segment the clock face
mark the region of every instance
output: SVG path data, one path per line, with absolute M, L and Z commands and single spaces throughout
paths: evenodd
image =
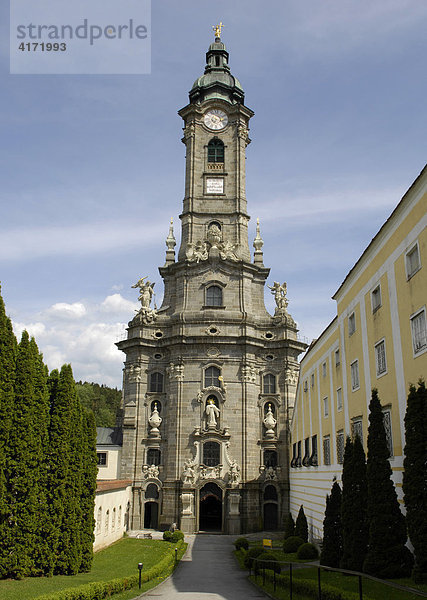
M 213 109 L 209 111 L 204 115 L 204 123 L 209 129 L 216 130 L 220 130 L 226 127 L 228 123 L 228 117 L 226 113 L 221 110 L 217 109 Z

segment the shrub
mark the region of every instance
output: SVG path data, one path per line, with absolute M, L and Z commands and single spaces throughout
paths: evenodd
M 310 543 L 303 543 L 298 549 L 297 554 L 297 558 L 303 560 L 310 559 L 314 559 L 318 558 L 319 555 L 317 547 L 314 544 Z
M 341 590 L 326 583 L 322 583 L 322 600 L 359 600 L 359 594 L 353 592 Z M 293 578 L 293 588 L 294 592 L 300 594 L 305 597 L 316 599 L 318 598 L 318 583 L 313 580 L 302 579 L 298 578 Z M 275 576 L 277 585 L 285 588 L 289 588 L 289 576 L 280 574 Z M 267 571 L 264 578 L 271 583 L 273 583 L 273 574 Z
M 242 537 L 235 540 L 234 544 L 236 549 L 236 550 L 245 549 L 243 550 L 248 550 L 249 548 L 249 543 L 247 539 Z
M 293 517 L 291 513 L 289 513 L 285 524 L 284 538 L 286 539 L 290 537 L 295 536 L 295 523 Z
M 261 546 L 257 546 L 249 549 L 245 558 L 244 564 L 247 569 L 251 569 L 253 564 L 253 559 L 258 557 L 258 556 L 264 552 L 263 548 Z
M 297 536 L 292 536 L 284 540 L 283 546 L 283 550 L 284 554 L 297 552 L 300 546 L 304 543 L 303 539 Z
M 269 569 L 275 571 L 276 573 L 280 573 L 281 567 L 278 560 L 274 553 L 267 551 L 263 552 L 253 561 L 254 565 L 254 570 L 257 574 L 261 569 Z
M 294 535 L 301 538 L 304 542 L 308 542 L 308 525 L 306 517 L 304 512 L 303 505 L 301 505 L 296 521 L 295 526 L 295 530 Z
M 165 530 L 163 534 L 163 540 L 170 542 L 171 542 L 173 533 L 168 530 Z
M 183 540 L 184 538 L 184 533 L 180 530 L 175 530 L 172 534 L 170 540 L 172 543 L 176 543 L 180 540 Z

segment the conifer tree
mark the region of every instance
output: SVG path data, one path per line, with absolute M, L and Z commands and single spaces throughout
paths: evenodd
M 287 539 L 287 538 L 295 535 L 295 523 L 293 517 L 291 513 L 289 513 L 285 524 L 284 538 Z
M 410 385 L 405 418 L 405 431 L 406 443 L 404 451 L 404 464 L 403 483 L 404 501 L 406 508 L 406 519 L 409 537 L 414 548 L 415 558 L 415 565 L 413 571 L 413 578 L 418 583 L 427 583 L 427 480 L 426 476 L 427 454 L 427 390 L 424 382 L 420 380 L 418 390 L 414 385 Z
M 85 411 L 83 418 L 83 439 L 84 443 L 83 454 L 83 463 L 81 504 L 82 514 L 81 534 L 82 558 L 79 570 L 82 572 L 88 572 L 91 568 L 93 557 L 94 529 L 95 525 L 94 512 L 96 484 L 97 471 L 96 440 L 96 428 L 94 415 L 92 411 Z
M 304 512 L 303 505 L 301 505 L 296 521 L 295 526 L 295 536 L 300 537 L 304 542 L 308 542 L 308 525 L 306 517 Z
M 348 436 L 345 447 L 342 476 L 342 507 L 341 511 L 343 546 L 343 553 L 341 561 L 341 568 L 357 571 L 361 571 L 367 548 L 368 535 L 367 512 L 367 491 L 365 454 L 359 437 L 357 434 L 353 442 Z
M 9 554 L 11 545 L 10 532 L 10 509 L 11 499 L 9 493 L 7 470 L 7 462 L 10 445 L 9 441 L 11 418 L 14 408 L 14 392 L 16 349 L 17 345 L 10 320 L 6 315 L 3 299 L 0 293 L 0 577 L 5 577 L 8 573 Z
M 37 506 L 40 490 L 38 476 L 38 464 L 41 458 L 36 437 L 37 429 L 35 425 L 35 378 L 36 366 L 33 347 L 30 343 L 28 333 L 24 330 L 18 349 L 16 364 L 15 393 L 15 404 L 13 412 L 9 440 L 9 453 L 7 471 L 11 502 L 10 511 L 10 530 L 12 541 L 10 549 L 10 564 L 9 571 L 11 576 L 19 578 L 38 573 L 34 560 L 37 546 L 37 533 L 38 521 Z
M 373 388 L 369 411 L 368 448 L 367 469 L 368 501 L 369 539 L 368 551 L 363 564 L 364 572 L 382 578 L 405 577 L 410 575 L 413 562 L 412 556 L 406 545 L 407 538 L 405 520 L 400 510 L 394 485 L 391 478 L 392 472 L 388 459 L 389 454 L 383 420 L 383 415 L 377 391 Z
M 342 556 L 342 534 L 341 511 L 342 494 L 339 484 L 335 481 L 332 486 L 331 495 L 326 497 L 326 506 L 325 517 L 323 523 L 323 540 L 322 549 L 320 557 L 320 564 L 332 567 L 339 567 Z
M 82 417 L 80 404 L 77 399 L 71 366 L 65 364 L 61 369 L 57 390 L 58 402 L 64 409 L 64 413 L 56 417 L 55 422 L 58 427 L 58 419 L 66 415 L 67 430 L 58 437 L 58 442 L 63 444 L 63 449 L 67 462 L 66 475 L 63 484 L 63 510 L 58 542 L 58 553 L 55 572 L 59 574 L 77 574 L 82 560 L 81 535 L 80 531 L 82 510 L 80 504 L 82 484 Z

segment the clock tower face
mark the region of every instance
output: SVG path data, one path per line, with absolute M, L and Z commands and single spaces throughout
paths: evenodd
M 213 109 L 204 114 L 204 123 L 209 129 L 217 131 L 223 129 L 227 126 L 228 122 L 228 118 L 227 114 L 223 111 L 218 109 Z

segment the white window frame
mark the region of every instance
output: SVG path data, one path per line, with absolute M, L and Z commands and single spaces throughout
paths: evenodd
M 385 338 L 383 338 L 377 342 L 374 347 L 375 355 L 376 373 L 376 377 L 379 378 L 387 374 L 388 370 L 387 369 L 387 364 L 386 347 Z M 384 370 L 380 371 L 379 349 L 383 345 L 383 351 L 384 359 L 383 357 L 384 366 Z
M 413 352 L 414 358 L 419 356 L 427 351 L 427 323 L 426 310 L 425 306 L 410 316 L 411 336 L 412 340 Z M 415 335 L 414 321 L 423 314 L 424 316 L 424 332 L 421 331 L 421 336 L 423 336 L 425 341 L 423 346 L 422 344 L 417 350 L 416 342 Z
M 344 431 L 340 429 L 337 433 L 336 438 L 337 461 L 338 464 L 343 464 L 345 445 L 345 440 Z M 340 454 L 340 446 L 338 440 L 340 438 L 342 438 L 342 443 L 341 447 L 342 451 Z
M 342 411 L 343 407 L 342 394 L 342 388 L 340 387 L 336 389 L 337 395 L 337 410 L 338 412 Z
M 386 416 L 387 413 L 388 415 L 390 426 L 390 433 L 388 437 L 386 427 L 384 422 L 384 427 L 386 434 L 387 443 L 390 454 L 389 458 L 394 458 L 394 446 L 393 442 L 392 425 L 392 417 L 391 406 L 387 406 L 382 408 L 383 415 L 383 419 L 385 422 Z
M 353 439 L 355 436 L 356 430 L 359 425 L 360 427 L 360 431 L 361 435 L 359 435 L 359 438 L 361 442 L 362 446 L 363 446 L 363 416 L 353 417 L 351 425 Z
M 322 446 L 323 452 L 323 463 L 326 467 L 331 465 L 331 452 L 330 435 L 327 435 L 323 437 L 323 442 Z M 326 461 L 326 455 L 325 448 L 328 447 L 328 456 Z
M 353 311 L 348 317 L 348 333 L 349 337 L 353 335 L 355 333 L 356 329 L 356 325 L 355 312 Z
M 96 451 L 97 455 L 97 462 L 98 460 L 98 455 L 105 455 L 105 464 L 97 464 L 98 469 L 103 468 L 107 468 L 108 466 L 108 451 L 100 450 L 98 450 Z
M 329 401 L 327 396 L 323 398 L 323 413 L 325 418 L 329 416 Z
M 411 279 L 421 268 L 421 258 L 419 248 L 418 240 L 405 252 L 405 268 L 406 272 L 407 280 Z M 409 267 L 410 265 L 410 256 L 416 251 L 418 259 L 418 266 L 414 269 L 410 271 Z
M 379 284 L 372 290 L 371 295 L 371 301 L 372 313 L 375 313 L 382 305 L 382 300 L 381 285 Z M 378 295 L 375 294 L 378 293 Z
M 360 388 L 360 375 L 359 368 L 358 359 L 355 359 L 350 365 L 351 384 L 352 390 L 353 392 L 359 390 Z M 357 383 L 354 374 L 357 373 Z M 355 366 L 355 369 L 353 369 L 353 366 Z
M 340 364 L 340 351 L 341 350 L 337 349 L 335 351 L 335 365 L 337 368 Z

